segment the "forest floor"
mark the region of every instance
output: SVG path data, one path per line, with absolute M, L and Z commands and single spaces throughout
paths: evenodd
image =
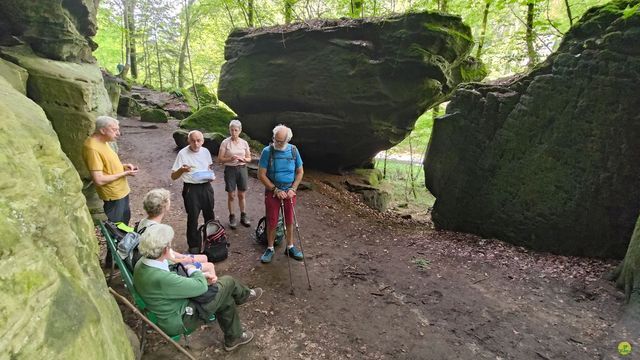
M 339 188 L 341 178 L 307 170 L 304 180 L 313 184 L 312 189 L 299 192 L 297 212 L 312 290 L 308 290 L 303 262 L 290 261 L 295 293 L 290 295 L 288 264 L 280 246 L 271 265 L 260 264 L 259 257 L 264 249 L 254 242 L 254 227 L 226 231 L 231 245 L 229 258 L 215 266 L 219 275 L 230 274 L 251 287 L 262 287 L 266 292 L 257 302 L 239 310 L 243 325 L 255 333 L 254 341 L 227 354 L 223 349 L 223 335 L 216 323 L 206 326 L 190 335 L 190 350 L 196 358 L 245 359 L 621 359 L 615 348 L 620 341 L 639 342 L 617 324 L 623 313 L 623 294 L 604 278 L 618 261 L 558 256 L 534 252 L 498 241 L 460 233 L 433 230 L 429 221 L 406 220 L 392 213 L 378 213 L 364 206 L 355 195 Z M 181 195 L 182 181 L 171 182 L 169 174 L 176 155 L 172 134 L 178 123 L 173 120 L 154 129 L 146 128 L 136 119 L 121 118 L 120 158 L 141 168 L 137 176 L 131 178 L 132 223 L 143 218 L 142 197 L 151 188 L 164 187 L 172 191 L 172 209 L 165 221 L 176 229 L 175 249 L 184 252 L 186 220 Z M 172 359 L 183 356 L 156 333 L 150 331 L 143 359 Z M 255 178 L 250 178 L 247 200 L 248 213 L 254 225 L 264 212 L 263 188 Z M 216 214 L 226 226 L 228 214 L 221 167 L 217 166 L 214 184 Z M 121 306 L 126 323 L 139 330 L 140 322 L 130 310 Z M 118 292 L 129 295 L 115 277 L 112 284 Z M 639 358 L 640 348 L 626 358 Z

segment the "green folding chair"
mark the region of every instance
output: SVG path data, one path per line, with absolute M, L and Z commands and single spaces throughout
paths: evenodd
M 113 262 L 118 268 L 125 286 L 132 297 L 137 308 L 153 323 L 157 325 L 157 315 L 148 309 L 146 304 L 140 295 L 136 290 L 134 286 L 132 273 L 127 265 L 119 255 L 117 251 L 117 242 L 102 220 L 98 225 L 104 237 L 112 256 Z M 179 335 L 172 336 L 171 338 L 175 341 L 179 341 L 182 336 L 184 336 L 186 345 L 188 346 L 188 335 L 194 331 L 192 330 L 184 329 L 184 333 Z M 146 324 L 142 328 L 142 332 L 140 336 L 141 340 L 141 353 L 143 353 L 146 340 Z M 213 313 L 207 322 L 212 322 L 217 319 Z

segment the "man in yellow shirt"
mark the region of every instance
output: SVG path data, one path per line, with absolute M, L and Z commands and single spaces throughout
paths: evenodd
M 130 189 L 126 177 L 135 175 L 138 171 L 138 167 L 131 164 L 122 164 L 117 154 L 108 143 L 116 140 L 120 136 L 118 120 L 108 116 L 99 116 L 96 120 L 96 127 L 94 132 L 83 144 L 83 157 L 99 196 L 104 202 L 103 208 L 108 219 L 112 222 L 122 222 L 128 224 L 130 218 L 129 195 Z

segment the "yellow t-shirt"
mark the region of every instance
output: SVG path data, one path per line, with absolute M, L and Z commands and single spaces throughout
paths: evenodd
M 84 161 L 89 171 L 101 171 L 107 175 L 112 175 L 118 173 L 123 172 L 124 168 L 118 156 L 108 143 L 99 141 L 90 136 L 83 144 L 83 155 Z M 110 183 L 100 186 L 96 186 L 96 190 L 99 196 L 103 200 L 117 200 L 123 198 L 130 193 L 130 189 L 125 175 L 124 176 Z

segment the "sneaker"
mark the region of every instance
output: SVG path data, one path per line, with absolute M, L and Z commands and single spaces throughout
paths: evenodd
M 229 217 L 229 225 L 231 229 L 236 229 L 237 225 L 237 221 L 235 215 L 236 214 L 230 214 Z
M 227 351 L 231 351 L 238 347 L 239 346 L 246 344 L 252 341 L 254 337 L 254 335 L 251 331 L 245 330 L 240 337 L 233 340 L 229 342 L 225 341 L 224 348 Z
M 270 263 L 274 254 L 274 250 L 267 248 L 263 254 L 260 259 L 262 263 Z
M 257 287 L 259 288 L 250 289 L 249 295 L 246 298 L 246 299 L 239 304 L 237 305 L 244 305 L 255 301 L 259 299 L 262 295 L 264 291 L 261 288 Z
M 303 260 L 304 257 L 302 252 L 298 250 L 294 245 L 293 247 L 285 249 L 285 253 L 283 253 L 287 256 L 289 256 L 299 261 Z
M 240 222 L 243 226 L 248 227 L 252 226 L 251 225 L 251 223 L 248 219 L 246 213 L 242 212 L 241 215 Z

